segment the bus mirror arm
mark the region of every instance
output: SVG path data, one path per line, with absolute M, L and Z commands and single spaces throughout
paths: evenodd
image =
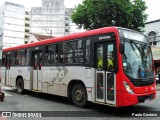
M 124 43 L 120 43 L 119 47 L 121 55 L 122 54 L 123 54 L 125 50 Z

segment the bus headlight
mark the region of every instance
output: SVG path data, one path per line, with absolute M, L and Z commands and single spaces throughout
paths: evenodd
M 134 94 L 133 90 L 131 88 L 127 82 L 123 81 L 124 85 L 126 89 L 129 94 Z

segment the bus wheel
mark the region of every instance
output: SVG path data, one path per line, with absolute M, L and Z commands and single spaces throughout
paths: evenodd
M 17 91 L 19 94 L 23 94 L 24 90 L 24 84 L 22 78 L 18 78 L 17 83 Z
M 74 86 L 72 90 L 72 100 L 74 104 L 75 105 L 79 107 L 85 107 L 85 106 L 87 103 L 87 94 L 86 90 L 84 86 L 80 84 L 78 84 Z

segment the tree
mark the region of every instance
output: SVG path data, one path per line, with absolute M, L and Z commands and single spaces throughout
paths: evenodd
M 104 27 L 110 26 L 114 26 L 123 27 L 131 29 L 138 31 L 141 31 L 141 27 L 142 29 L 144 26 L 144 24 L 147 18 L 147 14 L 145 14 L 145 10 L 147 9 L 145 2 L 142 0 L 84 0 L 82 4 L 79 4 L 77 8 L 76 8 L 71 16 L 72 21 L 79 27 L 77 28 L 83 28 L 89 30 Z

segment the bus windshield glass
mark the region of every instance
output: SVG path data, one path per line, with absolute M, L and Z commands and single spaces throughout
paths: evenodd
M 147 43 L 140 43 L 132 41 L 126 41 L 124 42 L 125 50 L 123 54 L 122 53 L 123 61 L 123 66 L 125 74 L 126 74 L 130 77 L 134 79 L 138 79 L 153 78 L 154 75 L 154 71 L 153 67 L 154 69 L 152 62 L 152 57 L 150 45 L 149 47 Z

